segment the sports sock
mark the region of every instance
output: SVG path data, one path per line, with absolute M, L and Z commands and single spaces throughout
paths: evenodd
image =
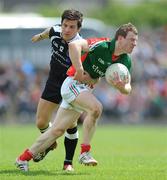
M 46 132 L 49 128 L 49 124 L 46 128 L 40 129 L 39 129 L 41 133 L 42 133 Z
M 91 148 L 92 147 L 88 144 L 81 144 L 81 154 L 85 152 L 89 152 Z
M 65 155 L 66 153 L 65 158 L 64 165 L 71 164 L 72 166 L 72 162 L 74 155 L 75 151 L 78 140 L 78 135 L 77 126 L 71 129 L 67 129 L 66 133 L 65 134 L 64 144 L 65 148 Z
M 52 125 L 51 121 L 46 128 L 40 129 L 39 129 L 41 133 L 43 133 L 47 131 Z
M 32 159 L 33 157 L 33 156 L 29 149 L 27 149 L 23 152 L 24 153 L 20 155 L 19 158 L 20 160 L 24 161 L 28 161 Z

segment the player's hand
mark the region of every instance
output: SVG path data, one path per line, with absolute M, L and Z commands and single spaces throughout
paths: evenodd
M 84 70 L 81 68 L 82 69 L 78 69 L 75 74 L 74 76 L 74 80 L 76 80 L 82 83 L 84 74 Z
M 82 82 L 86 84 L 91 87 L 92 87 L 99 82 L 100 78 L 96 78 L 96 79 L 91 78 L 91 76 L 86 72 L 84 72 L 83 79 L 83 81 Z
M 114 76 L 112 81 L 112 85 L 116 88 L 122 92 L 124 92 L 125 86 L 125 85 L 129 83 L 129 77 L 127 76 L 124 77 L 124 79 L 121 79 L 121 78 L 118 73 L 119 72 L 117 72 L 113 73 Z

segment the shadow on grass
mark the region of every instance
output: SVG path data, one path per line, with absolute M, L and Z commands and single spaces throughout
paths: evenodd
M 53 172 L 45 170 L 44 172 L 44 170 L 40 170 L 32 171 L 24 172 L 17 170 L 1 170 L 0 173 L 0 175 L 4 175 L 8 176 L 8 173 L 11 177 L 13 175 L 18 175 L 16 176 L 20 175 L 29 176 L 35 176 L 33 177 L 41 175 L 48 176 L 65 175 L 70 176 L 74 176 L 89 175 L 89 173 L 81 172 L 65 172 L 62 170 L 60 171 L 56 170 Z

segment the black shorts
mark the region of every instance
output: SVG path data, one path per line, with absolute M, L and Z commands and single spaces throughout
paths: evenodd
M 61 94 L 61 88 L 62 84 L 66 77 L 66 75 L 64 75 L 60 76 L 54 77 L 54 79 L 49 77 L 47 81 L 43 92 L 41 98 L 54 103 L 58 104 L 60 103 L 62 99 Z

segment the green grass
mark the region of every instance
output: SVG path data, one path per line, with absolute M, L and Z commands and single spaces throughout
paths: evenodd
M 50 152 L 46 158 L 39 163 L 30 162 L 30 171 L 26 173 L 20 172 L 14 165 L 15 158 L 26 148 L 30 146 L 39 134 L 38 130 L 33 125 L 17 126 L 1 126 L 0 131 L 0 179 L 7 180 L 24 180 L 28 179 L 35 180 L 73 180 L 167 180 L 167 127 L 163 126 L 124 126 L 118 126 L 110 124 L 110 125 L 98 127 L 94 138 L 92 142 L 92 152 L 95 158 L 99 161 L 99 165 L 96 167 L 88 167 L 80 165 L 77 161 L 80 149 L 78 144 L 74 160 L 74 164 L 75 172 L 70 174 L 64 173 L 62 170 L 62 165 L 64 157 L 63 137 L 58 140 L 59 145 L 56 151 Z M 80 128 L 80 136 L 79 145 L 80 143 L 82 134 Z

